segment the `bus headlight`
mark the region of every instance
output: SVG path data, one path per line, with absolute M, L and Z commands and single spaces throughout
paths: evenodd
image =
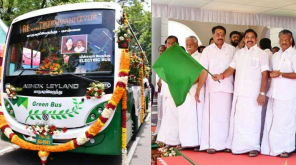
M 103 111 L 104 107 L 104 105 L 108 103 L 108 101 L 104 101 L 106 102 L 103 102 L 95 106 L 89 113 L 87 118 L 86 119 L 85 123 L 88 124 L 94 122 L 100 115 Z

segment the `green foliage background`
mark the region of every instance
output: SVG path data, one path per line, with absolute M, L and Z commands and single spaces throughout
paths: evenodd
M 128 20 L 132 27 L 135 34 L 138 39 L 140 44 L 145 52 L 150 65 L 151 65 L 151 11 L 144 10 L 144 5 L 148 6 L 150 0 L 92 0 L 95 2 L 110 2 L 110 1 L 119 3 L 124 9 L 124 11 L 128 16 Z M 61 5 L 65 4 L 76 3 L 89 2 L 86 0 L 0 0 L 0 17 L 7 26 L 9 26 L 13 20 L 15 18 L 23 14 L 43 8 Z M 131 46 L 135 45 L 135 41 L 132 39 Z

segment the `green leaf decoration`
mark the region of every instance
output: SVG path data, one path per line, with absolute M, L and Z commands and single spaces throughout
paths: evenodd
M 56 110 L 54 110 L 53 113 L 54 115 L 56 112 Z
M 62 115 L 62 118 L 66 119 L 68 118 L 64 115 Z
M 50 115 L 52 112 L 53 111 L 49 111 L 48 114 Z
M 78 114 L 80 113 L 76 111 L 76 112 L 73 113 Z
M 66 112 L 67 114 L 69 111 L 69 109 L 67 109 Z
M 54 115 L 51 115 L 52 120 L 53 119 L 56 119 Z
M 80 107 L 77 109 L 82 109 L 82 107 Z
M 31 110 L 30 109 L 29 114 L 32 114 L 33 110 Z
M 63 119 L 58 115 L 55 117 L 59 120 Z
M 75 109 L 75 107 L 73 107 L 72 110 L 73 112 Z
M 78 104 L 83 104 L 83 101 L 82 101 Z
M 77 101 L 76 98 L 73 98 L 73 101 Z
M 33 116 L 30 116 L 31 121 L 32 120 L 36 120 L 35 119 Z
M 71 114 L 68 114 L 69 117 L 75 117 Z
M 33 113 L 35 114 L 38 114 L 39 110 L 37 110 Z
M 39 120 L 41 120 L 41 117 L 37 115 L 36 114 L 36 118 Z
M 77 104 L 77 102 L 74 102 L 72 103 Z
M 62 110 L 58 113 L 60 114 L 63 114 L 64 110 Z
M 42 115 L 46 113 L 47 111 L 48 110 L 43 110 L 42 113 Z

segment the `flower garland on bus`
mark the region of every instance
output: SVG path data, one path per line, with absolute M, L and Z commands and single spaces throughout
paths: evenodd
M 104 88 L 104 84 L 100 82 L 93 82 L 91 83 L 89 88 L 87 88 L 87 91 L 85 97 L 88 99 L 92 99 L 90 98 L 94 99 L 97 98 L 99 99 L 103 96 L 101 95 L 105 95 Z
M 147 112 L 146 99 L 144 99 L 144 110 L 145 116 L 147 116 Z M 145 68 L 143 68 L 144 72 L 144 77 L 147 78 L 146 69 L 146 65 L 142 66 Z M 144 53 L 143 55 L 145 55 Z
M 128 78 L 129 69 L 130 61 L 130 57 L 127 50 L 122 50 L 120 62 L 119 79 L 116 85 L 115 90 L 110 100 L 98 119 L 94 123 L 85 133 L 83 133 L 76 138 L 66 143 L 58 145 L 53 146 L 41 145 L 33 144 L 22 139 L 17 136 L 9 126 L 7 122 L 1 108 L 0 111 L 0 128 L 3 133 L 9 138 L 11 142 L 19 146 L 24 149 L 39 151 L 38 154 L 40 156 L 42 164 L 45 164 L 48 156 L 50 152 L 62 152 L 75 149 L 83 145 L 87 142 L 97 134 L 98 134 L 101 129 L 105 124 L 109 118 L 114 112 L 117 105 L 126 91 L 126 89 Z
M 127 118 L 126 118 L 127 102 L 127 92 L 125 91 L 122 98 L 122 164 L 125 165 L 126 163 L 126 156 L 127 152 L 126 145 L 127 147 L 126 139 L 127 141 L 126 126 L 126 122 Z
M 130 70 L 129 83 L 134 85 L 138 85 L 140 84 L 139 71 L 142 66 L 143 66 L 143 62 L 141 58 L 139 57 L 134 53 L 132 53 L 131 57 L 130 66 Z
M 30 133 L 34 133 L 35 135 L 39 134 L 37 135 L 58 135 L 62 132 L 65 133 L 67 132 L 67 128 L 65 127 L 62 129 L 57 128 L 55 125 L 40 124 L 36 124 L 38 125 L 32 126 L 26 125 L 26 130 Z
M 120 25 L 116 31 L 116 29 L 112 31 L 115 33 L 116 41 L 118 43 L 119 47 L 124 48 L 128 48 L 128 44 L 133 37 L 130 30 L 129 31 L 127 20 L 126 14 L 124 14 L 124 23 L 121 27 Z
M 17 99 L 17 92 L 23 91 L 22 90 L 22 88 L 16 87 L 10 84 L 6 85 L 5 93 L 7 93 L 8 98 Z
M 144 74 L 143 71 L 143 67 L 141 67 L 139 72 L 140 80 L 141 92 L 140 101 L 141 105 L 139 106 L 141 106 L 140 117 L 140 122 L 143 123 L 144 121 L 144 96 L 143 98 L 144 92 L 144 88 L 143 77 L 144 79 L 143 74 Z
M 48 73 L 52 75 L 60 74 L 63 73 L 63 69 L 62 69 L 60 64 L 60 60 L 55 54 L 51 54 L 47 57 L 45 57 L 43 61 L 42 62 L 42 63 L 38 69 L 37 68 L 36 74 L 48 74 Z

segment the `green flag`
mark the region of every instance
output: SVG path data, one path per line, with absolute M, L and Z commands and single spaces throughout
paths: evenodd
M 175 44 L 162 53 L 153 66 L 154 71 L 157 73 L 159 77 L 167 83 L 171 94 L 176 105 L 179 106 L 184 103 L 188 92 L 198 77 L 201 71 L 205 68 L 200 64 L 193 58 L 183 49 L 175 43 Z

